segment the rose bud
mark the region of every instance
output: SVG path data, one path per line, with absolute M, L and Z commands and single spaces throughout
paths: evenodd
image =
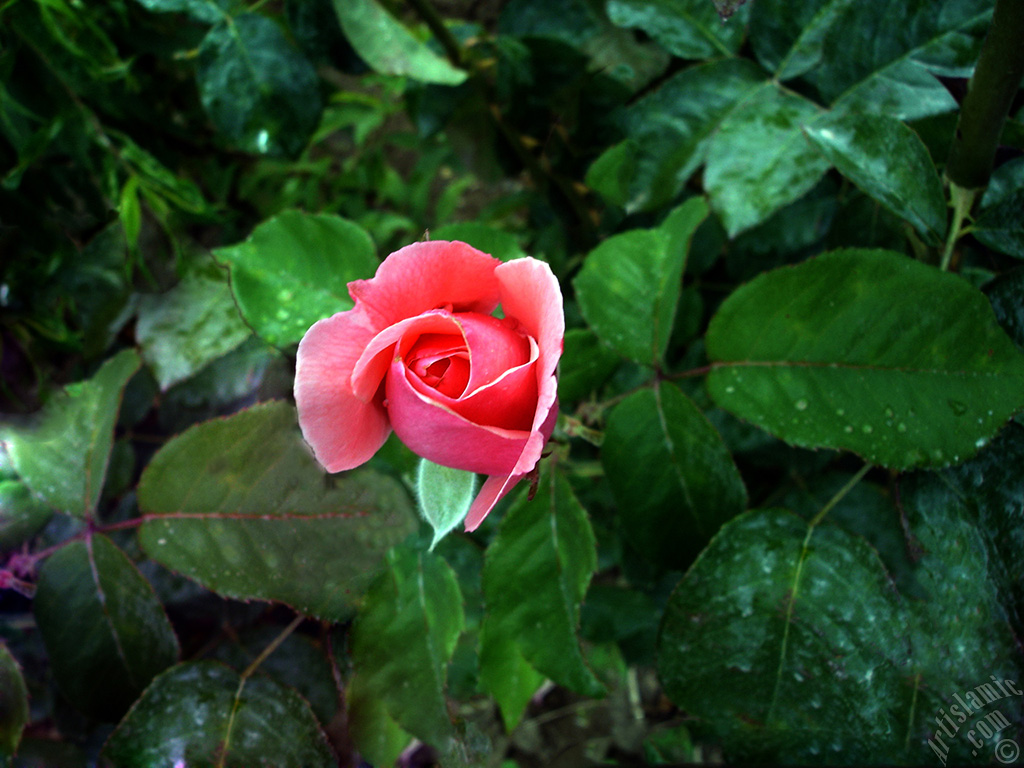
M 299 343 L 294 390 L 300 426 L 318 461 L 331 473 L 354 468 L 369 460 L 393 430 L 413 452 L 437 464 L 488 475 L 465 519 L 466 530 L 473 531 L 502 497 L 536 465 L 557 419 L 557 366 L 563 347 L 564 321 L 560 288 L 548 264 L 529 257 L 504 263 L 461 242 L 428 241 L 409 245 L 386 257 L 372 279 L 352 281 L 348 287 L 355 307 L 314 323 Z M 500 304 L 503 318 L 492 314 Z

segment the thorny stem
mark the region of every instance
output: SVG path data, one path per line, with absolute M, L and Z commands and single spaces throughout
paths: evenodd
M 991 24 L 963 102 L 946 169 L 946 176 L 954 185 L 973 190 L 984 188 L 988 184 L 999 138 L 1012 101 L 1020 86 L 1024 71 L 1024 3 L 1020 0 L 997 0 Z

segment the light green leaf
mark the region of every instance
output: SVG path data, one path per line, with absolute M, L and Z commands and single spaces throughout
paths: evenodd
M 108 360 L 91 379 L 69 386 L 66 391 L 54 397 L 38 416 L 35 425 L 24 428 L 0 425 L 0 437 L 19 476 L 35 493 L 55 510 L 80 517 L 90 516 L 95 510 L 105 479 L 115 424 L 124 386 L 139 367 L 139 357 L 134 351 L 126 350 Z
M 493 621 L 485 617 L 481 629 L 479 647 L 480 685 L 493 696 L 499 707 L 506 732 L 512 732 L 520 722 L 529 702 L 546 679 L 544 675 L 536 671 L 524 657 L 513 636 L 503 634 L 500 627 L 496 629 Z
M 239 315 L 223 272 L 212 265 L 187 275 L 176 287 L 162 294 L 140 296 L 138 304 L 138 321 L 136 325 L 136 337 L 141 347 L 142 357 L 151 368 L 162 390 L 190 377 L 209 363 L 235 349 L 250 336 L 251 332 Z
M 377 568 L 383 553 L 415 529 L 415 520 L 406 493 L 395 480 L 365 470 L 339 479 L 326 476 L 299 437 L 294 409 L 281 401 L 255 406 L 226 419 L 199 424 L 165 444 L 146 468 L 139 484 L 139 506 L 148 515 L 139 532 L 139 541 L 153 559 L 227 597 L 281 601 L 306 614 L 334 621 L 346 620 Z
M 346 36 L 354 48 L 365 61 L 378 72 L 395 75 L 403 75 L 422 82 L 450 85 L 459 85 L 467 79 L 466 72 L 453 66 L 447 60 L 436 54 L 424 43 L 417 39 L 375 0 L 334 0 L 334 7 Z
M 0 642 L 0 757 L 11 756 L 17 749 L 25 726 L 29 720 L 28 692 L 18 664 L 7 648 L 6 644 Z
M 232 0 L 135 0 L 141 5 L 151 11 L 163 13 L 172 12 L 181 12 L 186 13 L 197 21 L 209 23 L 215 23 L 222 20 L 226 15 L 226 9 L 230 7 Z
M 488 628 L 484 641 L 489 636 L 501 642 L 513 641 L 528 664 L 553 681 L 588 696 L 602 696 L 605 690 L 586 665 L 577 635 L 579 607 L 596 566 L 595 538 L 585 512 L 574 496 L 567 480 L 554 470 L 549 469 L 542 474 L 535 496 L 530 500 L 524 491 L 502 521 L 498 535 L 486 552 L 483 573 L 483 586 Z M 494 651 L 481 650 L 482 659 Z
M 345 689 L 345 698 L 348 710 L 347 715 L 348 728 L 354 743 L 358 745 L 361 755 L 373 765 L 388 766 L 395 765 L 404 749 L 412 742 L 413 736 L 402 729 L 388 712 L 384 701 L 364 681 L 361 674 L 352 674 Z
M 764 83 L 727 114 L 709 140 L 704 182 L 712 206 L 731 238 L 767 219 L 771 214 L 800 197 L 815 185 L 829 166 L 803 134 L 801 127 L 819 117 L 820 109 L 811 102 L 772 83 Z
M 273 765 L 282 768 L 326 768 L 336 765 L 336 760 L 318 723 L 308 704 L 293 690 L 261 676 L 242 679 L 238 673 L 216 662 L 203 661 L 178 665 L 157 678 L 110 737 L 104 749 L 103 755 L 117 766 L 157 766 L 188 765 L 239 768 L 256 765 Z
M 177 639 L 160 603 L 149 584 L 123 552 L 104 536 L 93 535 L 65 546 L 46 559 L 40 570 L 33 610 L 53 668 L 54 676 L 66 697 L 83 712 L 102 720 L 115 721 L 123 714 L 154 676 L 175 662 L 178 654 Z
M 606 476 L 616 500 L 623 535 L 644 556 L 665 567 L 679 569 L 686 566 L 724 522 L 746 509 L 746 492 L 741 477 L 721 438 L 699 410 L 677 387 L 669 383 L 657 383 L 651 388 L 636 392 L 614 407 L 608 417 L 601 457 Z
M 278 25 L 269 17 L 253 13 L 245 13 L 215 25 L 205 37 L 199 49 L 196 77 L 203 106 L 213 123 L 229 142 L 246 152 L 294 157 L 305 148 L 319 121 L 322 109 L 318 76 L 314 67 L 288 40 Z
M 443 537 L 464 520 L 477 491 L 477 479 L 474 473 L 434 464 L 426 459 L 420 459 L 417 472 L 417 497 L 421 514 L 435 532 L 430 547 L 431 551 Z
M 670 216 L 663 227 L 657 230 L 633 230 L 609 238 L 590 253 L 574 282 L 581 311 L 590 326 L 601 339 L 622 355 L 638 362 L 657 365 L 664 356 L 672 330 L 689 243 L 695 230 L 707 215 L 707 204 L 700 198 L 692 198 Z
M 318 320 L 354 307 L 346 286 L 350 281 L 371 277 L 379 264 L 371 238 L 361 227 L 343 218 L 329 214 L 309 214 L 298 211 L 285 211 L 257 226 L 243 243 L 214 250 L 215 259 L 228 265 L 231 273 L 231 288 L 242 314 L 258 335 L 271 344 L 282 346 L 297 343 L 308 328 Z
M 0 552 L 12 551 L 41 531 L 51 519 L 54 513 L 50 507 L 32 494 L 28 486 L 19 480 L 0 480 Z
M 899 120 L 887 116 L 844 112 L 833 112 L 804 127 L 804 132 L 838 170 L 873 198 L 897 215 L 911 223 L 929 244 L 938 245 L 944 240 L 947 214 L 942 182 L 926 147 L 917 134 Z
M 972 456 L 1024 402 L 1024 357 L 1000 328 L 985 297 L 963 279 L 892 252 L 849 249 L 826 254 L 799 265 L 766 273 L 734 292 L 722 305 L 707 330 L 707 352 L 713 366 L 707 388 L 718 405 L 796 445 L 854 450 L 870 462 L 896 469 L 953 464 Z
M 379 702 L 398 726 L 424 741 L 445 751 L 454 732 L 448 713 L 445 692 L 447 667 L 464 624 L 462 598 L 454 572 L 440 557 L 407 547 L 393 549 L 387 556 L 385 569 L 369 588 L 352 630 L 352 657 L 356 673 L 361 679 L 363 696 L 370 701 Z

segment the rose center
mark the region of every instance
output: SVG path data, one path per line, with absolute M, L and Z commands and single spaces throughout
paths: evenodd
M 464 393 L 469 380 L 470 370 L 468 352 L 461 337 L 432 334 L 423 334 L 406 355 L 406 365 L 424 383 L 447 397 L 458 398 Z

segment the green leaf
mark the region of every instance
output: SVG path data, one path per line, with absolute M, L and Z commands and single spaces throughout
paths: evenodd
M 149 584 L 123 552 L 104 536 L 92 535 L 81 541 L 71 542 L 49 557 L 40 569 L 33 611 L 52 664 L 54 676 L 67 699 L 83 712 L 102 720 L 116 720 L 125 712 L 154 676 L 175 662 L 178 654 L 177 639 L 160 603 Z
M 7 648 L 6 644 L 0 642 L 0 757 L 13 755 L 17 749 L 25 726 L 29 720 L 28 692 L 18 664 Z
M 932 246 L 941 243 L 945 235 L 947 214 L 942 182 L 926 147 L 916 133 L 900 121 L 887 116 L 841 112 L 827 115 L 804 127 L 804 132 L 838 170 L 868 194 L 898 216 L 908 221 Z
M 623 207 L 629 203 L 630 185 L 636 171 L 638 146 L 633 140 L 627 138 L 605 150 L 592 164 L 588 170 L 585 179 L 586 185 L 601 195 L 608 204 Z
M 503 261 L 507 261 L 528 256 L 521 249 L 515 236 L 509 232 L 495 228 L 479 222 L 457 222 L 439 227 L 430 231 L 430 237 L 434 240 L 455 240 L 464 242 Z
M 382 554 L 416 528 L 406 493 L 396 481 L 368 471 L 350 474 L 341 479 L 325 476 L 299 437 L 294 409 L 281 401 L 256 406 L 226 419 L 201 423 L 165 444 L 143 472 L 138 491 L 139 507 L 148 514 L 138 537 L 148 556 L 226 597 L 282 601 L 305 614 L 333 621 L 345 620 L 378 566 Z
M 79 517 L 91 516 L 95 509 L 103 486 L 113 439 L 113 432 L 124 386 L 139 367 L 139 357 L 134 351 L 126 350 L 108 360 L 91 379 L 69 386 L 65 392 L 57 395 L 43 409 L 36 424 L 27 428 L 1 427 L 0 438 L 9 454 L 16 472 L 35 494 L 56 510 Z
M 1024 158 L 1017 158 L 998 167 L 993 174 L 981 200 L 976 222 L 970 232 L 980 241 L 995 251 L 1024 259 L 1024 217 L 1020 214 L 1024 207 Z
M 524 656 L 514 637 L 504 633 L 501 623 L 485 617 L 481 627 L 479 647 L 480 685 L 491 694 L 499 707 L 506 732 L 512 732 L 519 724 L 529 702 L 544 682 L 545 676 L 533 668 Z
M 620 363 L 620 357 L 601 343 L 593 332 L 588 329 L 571 329 L 564 335 L 563 354 L 559 365 L 558 390 L 560 401 L 567 404 L 588 398 L 595 393 Z
M 731 294 L 711 321 L 705 342 L 712 369 L 707 388 L 718 405 L 795 445 L 854 450 L 869 462 L 896 469 L 953 464 L 972 456 L 1024 402 L 1024 358 L 999 327 L 986 298 L 963 279 L 891 252 L 849 249 L 829 253 L 799 265 L 766 273 Z
M 667 205 L 682 189 L 685 183 L 705 158 L 711 140 L 722 121 L 753 92 L 764 86 L 764 72 L 751 62 L 740 59 L 726 59 L 688 68 L 670 78 L 656 91 L 629 108 L 625 118 L 627 136 L 634 141 L 638 149 L 635 178 L 631 185 L 627 210 L 653 210 Z
M 298 211 L 285 211 L 257 226 L 243 243 L 214 250 L 215 259 L 230 266 L 231 287 L 241 313 L 257 334 L 273 345 L 282 346 L 297 343 L 308 328 L 317 320 L 351 308 L 354 304 L 346 288 L 349 281 L 371 277 L 379 264 L 371 238 L 361 227 L 343 218 L 329 214 L 308 214 Z
M 665 567 L 679 569 L 686 566 L 724 522 L 743 511 L 746 506 L 746 491 L 738 471 L 720 436 L 690 399 L 671 383 L 657 383 L 652 387 L 632 394 L 613 409 L 608 417 L 601 457 L 606 476 L 615 498 L 623 535 L 644 556 Z
M 417 472 L 417 497 L 421 515 L 430 524 L 434 531 L 430 549 L 434 549 L 438 542 L 464 519 L 476 494 L 477 488 L 477 479 L 474 473 L 434 464 L 426 459 L 420 459 Z
M 686 59 L 702 59 L 735 54 L 744 40 L 745 19 L 736 19 L 727 24 L 723 24 L 712 4 L 703 0 L 610 0 L 606 7 L 609 18 L 617 26 L 641 29 L 669 52 L 678 57 Z
M 268 17 L 252 13 L 245 13 L 217 24 L 205 37 L 199 49 L 196 75 L 202 104 L 213 123 L 229 142 L 246 152 L 290 157 L 298 155 L 305 147 L 318 124 L 322 109 L 318 77 L 313 65 L 291 44 L 277 24 Z
M 583 268 L 573 282 L 582 313 L 597 335 L 620 354 L 638 362 L 657 365 L 663 358 L 671 334 L 689 242 L 695 230 L 707 215 L 707 204 L 700 198 L 692 198 L 673 214 L 661 230 L 634 230 L 614 236 L 603 242 L 588 255 Z
M 421 740 L 445 750 L 454 731 L 447 709 L 445 693 L 447 667 L 464 624 L 462 598 L 454 572 L 440 557 L 406 547 L 393 549 L 388 555 L 386 567 L 369 588 L 352 630 L 352 657 L 357 676 L 361 677 L 363 696 L 380 702 L 398 725 Z
M 334 0 L 334 6 L 345 35 L 362 58 L 377 72 L 395 75 L 403 75 L 422 82 L 450 85 L 459 85 L 467 79 L 466 72 L 455 67 L 416 38 L 375 0 Z
M 348 709 L 347 716 L 348 729 L 354 743 L 358 745 L 361 755 L 374 765 L 385 766 L 392 766 L 396 764 L 401 754 L 413 739 L 412 735 L 403 730 L 390 715 L 384 702 L 368 686 L 361 675 L 355 674 L 349 678 L 345 691 L 345 698 Z
M 721 219 L 730 238 L 763 221 L 776 211 L 800 197 L 817 183 L 829 166 L 803 134 L 802 126 L 816 119 L 821 111 L 817 106 L 797 94 L 783 90 L 776 84 L 768 82 L 746 95 L 744 100 L 728 113 L 709 140 L 704 182 L 713 210 Z
M 239 768 L 256 765 L 272 765 L 284 768 L 326 768 L 337 764 L 327 741 L 308 704 L 292 690 L 264 677 L 243 678 L 236 672 L 215 662 L 203 661 L 175 666 L 157 678 L 110 737 L 104 749 L 104 756 L 118 766 L 194 765 Z
M 164 294 L 139 296 L 136 337 L 140 345 L 143 359 L 151 367 L 162 391 L 188 378 L 214 360 L 237 348 L 252 334 L 239 315 L 223 273 L 215 267 L 211 266 L 187 275 L 177 286 Z
M 0 480 L 0 552 L 13 550 L 39 533 L 47 524 L 53 516 L 53 509 L 34 496 L 27 485 L 17 480 Z
M 531 500 L 524 492 L 502 520 L 498 535 L 486 552 L 483 573 L 483 585 L 488 629 L 481 640 L 491 637 L 501 642 L 513 641 L 523 658 L 532 667 L 555 682 L 588 696 L 602 696 L 605 690 L 586 665 L 577 635 L 579 608 L 596 565 L 595 539 L 585 512 L 574 496 L 566 479 L 553 468 L 543 472 L 535 494 Z M 483 649 L 480 658 L 486 658 L 494 652 Z M 495 680 L 493 670 L 486 678 Z
M 669 697 L 694 717 L 707 737 L 721 739 L 727 760 L 765 762 L 933 763 L 936 756 L 926 742 L 941 732 L 936 725 L 954 697 L 990 681 L 990 675 L 1013 678 L 1020 672 L 1012 634 L 997 603 L 985 569 L 985 557 L 963 507 L 941 505 L 913 511 L 909 525 L 926 552 L 916 572 L 929 597 L 924 603 L 907 603 L 895 592 L 878 557 L 864 541 L 830 525 L 811 525 L 783 510 L 746 513 L 726 525 L 692 567 L 668 602 L 659 640 L 659 673 Z M 954 763 L 971 760 L 966 732 L 954 744 Z M 1019 717 L 1020 702 L 1006 698 L 998 705 L 1012 718 Z
M 773 72 L 780 82 L 802 75 L 820 65 L 824 57 L 829 34 L 838 18 L 855 0 L 806 0 L 802 2 L 791 0 L 760 0 L 753 4 L 750 21 L 751 29 L 750 37 L 755 55 L 764 67 Z

